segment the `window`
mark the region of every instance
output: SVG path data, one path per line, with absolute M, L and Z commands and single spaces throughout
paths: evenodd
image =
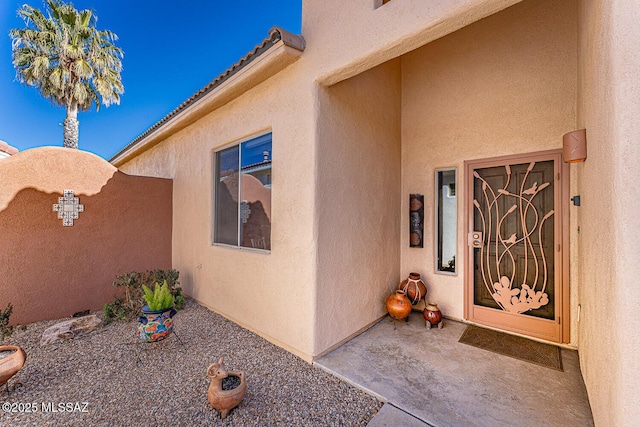
M 457 235 L 456 231 L 457 225 L 456 169 L 444 169 L 436 171 L 436 183 L 437 187 L 436 196 L 436 208 L 437 216 L 436 220 L 437 230 L 436 253 L 436 272 L 445 273 L 456 273 L 456 255 Z
M 214 191 L 214 243 L 267 250 L 271 250 L 271 220 L 272 134 L 268 133 L 214 153 L 215 174 Z

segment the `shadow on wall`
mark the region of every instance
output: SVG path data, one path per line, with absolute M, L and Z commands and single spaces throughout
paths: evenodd
M 76 150 L 53 147 L 46 147 L 24 151 L 0 162 L 0 261 L 0 307 L 4 308 L 9 303 L 13 304 L 12 325 L 71 316 L 75 312 L 101 309 L 105 303 L 112 301 L 117 289 L 111 285 L 116 275 L 131 271 L 171 268 L 172 194 L 172 180 L 125 175 L 103 159 L 92 154 Z M 52 209 L 65 190 L 72 190 L 84 208 L 72 226 L 63 226 L 63 222 Z

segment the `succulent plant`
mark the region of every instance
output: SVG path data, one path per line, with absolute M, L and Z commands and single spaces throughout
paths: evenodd
M 159 283 L 155 283 L 154 291 L 151 291 L 150 288 L 145 285 L 141 286 L 144 292 L 144 298 L 147 304 L 152 311 L 157 311 L 164 310 L 170 308 L 174 305 L 174 297 L 171 293 L 168 287 L 166 279 L 161 287 L 157 284 Z

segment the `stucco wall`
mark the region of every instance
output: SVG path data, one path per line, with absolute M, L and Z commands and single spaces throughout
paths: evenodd
M 0 237 L 0 307 L 4 309 L 9 302 L 15 307 L 11 319 L 13 325 L 70 316 L 75 312 L 101 309 L 105 303 L 112 301 L 117 289 L 111 285 L 116 276 L 126 272 L 171 267 L 171 202 L 172 183 L 168 180 L 129 176 L 121 172 L 99 157 L 83 151 L 52 147 L 45 147 L 22 152 L 0 162 Z M 66 189 L 72 190 L 84 208 L 72 227 L 64 227 L 52 208 Z
M 587 129 L 588 159 L 577 170 L 582 206 L 578 209 L 580 232 L 578 240 L 579 254 L 579 290 L 582 308 L 579 326 L 581 367 L 596 425 L 633 426 L 640 420 L 640 394 L 637 385 L 640 380 L 640 337 L 638 333 L 640 326 L 637 305 L 640 300 L 640 289 L 638 285 L 640 245 L 637 236 L 640 229 L 640 190 L 637 183 L 640 178 L 640 149 L 638 145 L 640 106 L 640 87 L 636 70 L 640 69 L 640 56 L 638 50 L 640 11 L 636 2 L 631 0 L 614 2 L 597 0 L 580 0 L 579 25 L 580 78 L 578 112 L 578 127 Z
M 175 175 L 175 156 L 173 150 L 173 145 L 167 144 L 161 147 L 154 147 L 133 158 L 121 168 L 131 175 L 149 176 L 172 179 Z
M 576 128 L 577 49 L 576 2 L 542 0 L 522 2 L 410 53 L 402 57 L 402 226 L 402 276 L 414 270 L 422 274 L 428 285 L 428 299 L 437 302 L 444 315 L 462 319 L 464 280 L 463 263 L 467 241 L 464 219 L 464 178 L 463 161 L 467 160 L 561 148 L 563 134 Z M 457 276 L 436 274 L 434 261 L 435 211 L 435 169 L 457 167 L 458 223 Z M 411 192 L 425 194 L 425 245 L 423 249 L 408 247 L 408 196 Z
M 313 97 L 314 88 L 306 62 L 301 59 L 278 74 L 204 117 L 121 167 L 126 171 L 173 178 L 173 266 L 181 272 L 181 282 L 186 293 L 214 311 L 255 332 L 310 362 L 314 351 L 315 296 L 314 197 L 315 164 L 314 143 L 315 116 Z M 213 191 L 213 152 L 227 145 L 271 131 L 273 157 L 271 215 L 272 220 L 270 253 L 212 245 Z
M 399 282 L 400 206 L 400 101 L 401 87 L 400 60 L 396 59 L 329 88 L 319 88 L 320 111 L 318 120 L 317 179 L 318 266 L 316 300 L 317 311 L 315 353 L 320 354 L 386 314 L 385 299 Z
M 355 1 L 333 0 L 303 1 L 303 12 L 302 27 L 307 46 L 305 55 L 312 55 L 315 64 L 313 77 L 323 85 L 331 85 L 356 75 L 426 44 L 482 18 L 490 15 L 516 3 L 521 0 L 456 0 L 436 1 L 414 0 L 393 0 L 382 6 L 376 7 L 382 0 L 359 0 Z

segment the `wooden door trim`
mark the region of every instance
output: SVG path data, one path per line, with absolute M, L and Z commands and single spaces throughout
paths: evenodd
M 560 165 L 561 163 L 561 192 L 562 194 L 560 204 L 562 211 L 562 238 L 561 242 L 562 248 L 562 269 L 563 291 L 563 309 L 562 313 L 564 321 L 562 322 L 561 343 L 570 343 L 570 332 L 571 321 L 570 290 L 570 223 L 569 218 L 570 206 L 569 202 L 570 198 L 570 170 L 569 163 L 564 162 L 561 155 Z
M 513 320 L 513 327 L 506 327 L 487 318 L 485 311 L 491 310 L 495 315 L 495 309 L 483 309 L 473 304 L 473 248 L 467 244 L 465 249 L 464 270 L 464 318 L 469 321 L 504 330 L 555 342 L 566 343 L 570 342 L 570 304 L 569 259 L 569 164 L 562 162 L 562 149 L 555 149 L 529 153 L 525 153 L 464 161 L 464 197 L 465 237 L 474 227 L 473 207 L 470 192 L 473 192 L 474 178 L 470 171 L 477 167 L 487 168 L 499 166 L 506 164 L 534 162 L 554 160 L 554 174 L 559 174 L 559 181 L 554 184 L 560 186 L 554 197 L 554 207 L 557 216 L 555 221 L 554 236 L 555 241 L 560 243 L 561 256 L 556 257 L 557 261 L 554 272 L 556 283 L 560 285 L 561 292 L 556 293 L 555 297 L 557 302 L 555 313 L 559 320 L 540 321 L 541 330 L 535 332 L 525 331 L 518 326 L 522 322 L 514 317 L 523 315 L 516 315 L 508 313 L 500 313 L 501 318 Z

